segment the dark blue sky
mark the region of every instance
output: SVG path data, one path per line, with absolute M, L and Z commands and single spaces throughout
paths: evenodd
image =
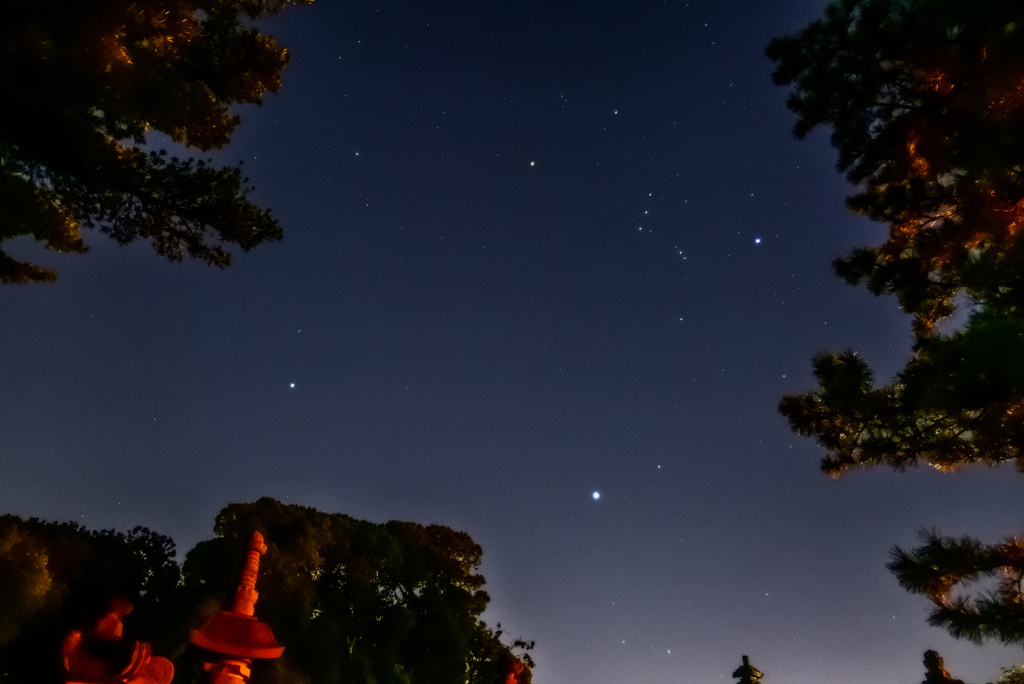
M 447 524 L 468 531 L 484 546 L 491 621 L 536 642 L 537 684 L 726 682 L 744 653 L 766 674 L 765 684 L 920 682 L 922 651 L 937 648 L 956 677 L 983 683 L 1020 659 L 1019 650 L 959 643 L 925 624 L 926 602 L 905 594 L 884 567 L 892 544 L 912 544 L 922 525 L 994 540 L 1018 530 L 1019 477 L 1011 470 L 862 472 L 834 482 L 819 473 L 814 443 L 791 435 L 775 409 L 781 395 L 811 388 L 810 357 L 822 348 L 858 348 L 885 377 L 909 354 L 909 323 L 893 302 L 844 285 L 830 274 L 831 257 L 880 239 L 884 229 L 849 215 L 825 131 L 798 143 L 763 49 L 770 37 L 794 32 L 821 13 L 821 1 L 378 2 L 318 0 L 264 25 L 293 53 L 281 93 L 241 112 L 245 123 L 219 161 L 244 160 L 260 203 L 272 207 L 286 229 L 286 240 L 237 256 L 230 270 L 162 263 L 145 244 L 122 248 L 95 234 L 88 256 L 42 256 L 26 241 L 9 251 L 59 269 L 58 284 L 5 288 L 0 296 L 0 502 L 6 512 L 122 529 L 141 524 L 175 537 L 181 554 L 211 533 L 213 517 L 224 504 L 267 496 L 378 521 L 395 518 Z

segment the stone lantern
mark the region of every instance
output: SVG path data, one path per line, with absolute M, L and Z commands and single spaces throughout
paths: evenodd
M 274 659 L 282 654 L 284 647 L 277 643 L 268 624 L 255 619 L 254 608 L 258 595 L 255 588 L 260 558 L 267 550 L 263 537 L 259 532 L 254 532 L 250 541 L 245 565 L 243 569 L 231 610 L 223 610 L 215 614 L 199 629 L 191 632 L 190 639 L 193 644 L 209 652 L 215 659 L 208 659 L 204 667 L 209 674 L 209 684 L 247 684 L 251 673 L 251 660 L 256 659 Z

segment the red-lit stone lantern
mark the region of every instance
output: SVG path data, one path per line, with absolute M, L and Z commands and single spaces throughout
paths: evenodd
M 206 663 L 205 668 L 209 673 L 209 684 L 245 684 L 249 680 L 252 659 L 271 659 L 279 657 L 284 649 L 275 639 L 269 626 L 255 618 L 253 610 L 259 594 L 255 588 L 260 558 L 268 549 L 260 532 L 254 532 L 250 541 L 246 561 L 231 609 L 222 611 L 214 615 L 200 629 L 191 631 L 190 639 L 193 644 L 221 657 Z

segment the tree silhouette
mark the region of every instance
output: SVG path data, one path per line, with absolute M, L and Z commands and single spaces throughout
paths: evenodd
M 482 550 L 467 534 L 442 526 L 393 521 L 381 525 L 262 498 L 254 503 L 229 505 L 216 517 L 215 538 L 195 545 L 179 568 L 171 540 L 140 527 L 128 533 L 91 532 L 71 523 L 60 524 L 0 515 L 0 680 L 14 684 L 49 684 L 63 681 L 59 667 L 60 645 L 70 630 L 90 627 L 113 596 L 125 598 L 136 606 L 125 622 L 126 635 L 153 643 L 153 653 L 175 660 L 175 682 L 199 681 L 201 653 L 186 647 L 189 629 L 198 627 L 234 595 L 244 550 L 253 529 L 265 533 L 269 550 L 261 560 L 256 613 L 286 648 L 283 657 L 253 668 L 253 684 L 451 684 L 505 684 L 509 672 L 517 672 L 516 684 L 530 684 L 532 643 L 516 640 L 506 645 L 501 629 L 492 629 L 479 619 L 488 601 L 478 569 Z
M 891 382 L 877 386 L 869 365 L 855 352 L 819 354 L 813 361 L 818 390 L 784 398 L 779 407 L 797 433 L 815 437 L 825 450 L 822 470 L 835 477 L 856 468 L 884 464 L 899 470 L 923 463 L 948 471 L 974 462 L 995 465 L 1011 460 L 1024 467 L 1024 245 L 1019 238 L 1024 220 L 1024 6 L 1016 2 L 965 3 L 954 0 L 842 0 L 828 5 L 824 16 L 795 35 L 771 41 L 766 52 L 776 65 L 775 83 L 793 87 L 787 106 L 797 114 L 796 137 L 801 138 L 817 125 L 830 125 L 839 168 L 858 189 L 848 200 L 850 210 L 889 226 L 888 239 L 877 247 L 861 247 L 834 262 L 836 273 L 851 284 L 862 284 L 875 294 L 893 294 L 913 320 L 914 355 Z M 959 636 L 1023 640 L 1024 614 L 1012 616 L 1014 595 L 1004 584 L 993 594 L 973 599 L 949 594 L 954 585 L 998 572 L 1017 572 L 1024 566 L 1010 557 L 1014 539 L 994 548 L 929 534 L 920 550 L 895 550 L 891 566 L 905 588 L 928 595 L 936 604 L 931 619 Z
M 980 643 L 989 637 L 1008 644 L 1024 642 L 1024 593 L 1021 582 L 1024 577 L 1024 539 L 1011 538 L 994 545 L 984 544 L 971 537 L 949 538 L 932 531 L 921 531 L 922 546 L 912 550 L 894 549 L 888 568 L 895 574 L 904 588 L 912 592 L 926 595 L 936 604 L 929 617 L 930 624 L 944 628 L 955 637 Z M 958 587 L 978 586 L 983 589 L 973 597 L 953 591 Z
M 285 6 L 312 0 L 101 0 L 93 3 L 70 0 L 12 0 L 0 25 L 0 89 L 7 103 L 0 113 L 0 241 L 26 235 L 59 252 L 85 252 L 80 228 L 98 228 L 124 245 L 137 239 L 148 239 L 160 255 L 172 261 L 187 255 L 218 266 L 228 266 L 231 254 L 221 245 L 230 243 L 246 250 L 282 235 L 277 221 L 246 198 L 249 189 L 239 167 L 214 168 L 194 159 L 182 160 L 142 149 L 148 131 L 160 131 L 179 143 L 204 151 L 224 146 L 241 119 L 229 108 L 235 103 L 259 103 L 266 91 L 277 91 L 288 53 L 267 36 L 242 22 L 277 13 Z M 32 282 L 54 280 L 56 274 L 0 252 L 0 282 Z
M 441 684 L 466 681 L 472 684 L 497 684 L 504 682 L 513 656 L 531 665 L 527 644 L 520 642 L 505 647 L 498 634 L 479 619 L 488 601 L 483 577 L 476 573 L 483 550 L 466 534 L 443 526 L 394 521 L 377 524 L 264 498 L 252 504 L 231 504 L 220 512 L 214 528 L 218 538 L 200 544 L 188 554 L 184 566 L 184 588 L 191 603 L 217 606 L 234 588 L 221 579 L 225 556 L 235 552 L 254 529 L 263 533 L 269 548 L 261 563 L 257 614 L 272 625 L 278 641 L 287 645 L 284 656 L 253 682 L 290 682 L 298 675 L 308 675 L 313 682 Z M 528 667 L 518 684 L 531 682 Z

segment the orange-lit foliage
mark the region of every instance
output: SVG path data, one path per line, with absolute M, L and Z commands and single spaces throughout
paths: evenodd
M 45 549 L 11 518 L 0 518 L 0 586 L 13 601 L 5 602 L 4 610 L 0 612 L 0 645 L 4 644 L 17 634 L 22 622 L 44 606 L 53 586 L 53 578 L 47 567 L 47 555 Z
M 840 167 L 857 187 L 848 204 L 853 211 L 888 225 L 887 239 L 880 245 L 860 248 L 834 263 L 838 274 L 852 284 L 864 284 L 875 294 L 895 294 L 904 310 L 912 315 L 916 349 L 910 362 L 891 384 L 874 387 L 866 364 L 855 356 L 827 354 L 815 361 L 819 390 L 785 399 L 782 409 L 797 431 L 817 437 L 829 453 L 822 466 L 834 475 L 860 465 L 887 463 L 899 468 L 922 461 L 944 470 L 975 461 L 998 463 L 1024 455 L 1024 432 L 1014 420 L 1024 402 L 1024 222 L 1024 4 L 993 4 L 984 12 L 958 3 L 911 3 L 887 0 L 838 0 L 828 6 L 825 18 L 792 37 L 772 41 L 767 53 L 777 63 L 776 82 L 795 86 L 788 104 L 799 116 L 795 131 L 800 137 L 819 124 L 831 126 Z M 943 324 L 964 304 L 975 314 L 961 319 L 960 331 Z
M 940 69 L 933 69 L 922 74 L 920 78 L 922 85 L 926 88 L 931 90 L 936 94 L 943 96 L 949 95 L 953 90 L 955 86 L 944 71 Z
M 286 50 L 269 37 L 246 25 L 248 19 L 274 14 L 283 7 L 312 0 L 141 0 L 134 2 L 80 2 L 76 0 L 12 0 L 0 28 L 0 88 L 8 105 L 0 109 L 0 232 L 0 240 L 30 234 L 51 249 L 63 252 L 84 252 L 79 228 L 98 228 L 123 243 L 147 238 L 166 259 L 180 260 L 185 254 L 222 267 L 231 260 L 223 245 L 233 243 L 245 249 L 280 237 L 280 227 L 268 212 L 250 203 L 238 168 L 218 169 L 141 152 L 148 131 L 156 130 L 189 147 L 208 150 L 226 145 L 240 120 L 232 105 L 261 102 L 265 93 L 278 90 L 288 57 Z M 14 259 L 0 250 L 0 282 L 29 282 L 54 279 L 55 273 Z
M 767 53 L 776 63 L 775 82 L 794 86 L 788 105 L 799 117 L 794 131 L 800 138 L 817 125 L 831 126 L 841 168 L 857 189 L 847 202 L 853 211 L 888 226 L 888 237 L 881 245 L 858 248 L 834 263 L 837 275 L 876 294 L 893 294 L 913 320 L 914 344 L 910 360 L 888 383 L 876 384 L 870 367 L 856 352 L 824 352 L 814 358 L 815 390 L 782 398 L 780 409 L 795 432 L 815 437 L 824 450 L 821 469 L 835 477 L 858 468 L 886 465 L 898 470 L 925 464 L 946 473 L 976 463 L 997 465 L 1013 461 L 1024 470 L 1024 242 L 1024 41 L 1024 3 L 913 2 L 906 0 L 835 0 L 826 7 L 825 16 L 796 35 L 771 42 Z M 969 538 L 954 539 L 927 532 L 924 545 L 909 552 L 897 549 L 889 566 L 907 590 L 927 595 L 935 604 L 928 620 L 956 637 L 1024 644 L 1023 543 L 1015 538 L 991 547 Z M 968 308 L 967 315 L 950 320 L 958 306 Z

